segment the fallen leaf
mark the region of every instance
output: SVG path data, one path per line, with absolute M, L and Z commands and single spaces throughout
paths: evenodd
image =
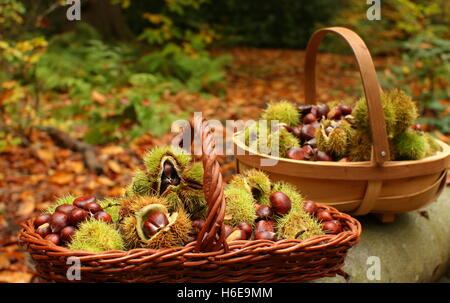
M 20 204 L 19 208 L 16 213 L 17 216 L 28 216 L 35 210 L 36 202 L 33 193 L 30 191 L 24 191 L 20 193 L 20 198 L 22 201 Z
M 35 152 L 39 159 L 46 163 L 52 162 L 54 159 L 54 153 L 47 149 L 37 149 Z
M 102 94 L 94 90 L 91 95 L 91 97 L 93 101 L 98 103 L 101 104 L 105 104 L 107 100 L 106 101 L 106 97 Z
M 84 167 L 84 165 L 82 161 L 70 161 L 66 162 L 66 168 L 71 171 L 77 174 L 81 173 L 83 171 Z
M 115 145 L 109 145 L 111 146 L 107 146 L 101 149 L 101 153 L 103 154 L 110 155 L 114 155 L 119 154 L 124 152 L 124 149 L 122 147 Z
M 2 270 L 8 268 L 10 266 L 10 262 L 9 258 L 5 257 L 7 256 L 3 254 L 0 254 L 0 270 Z
M 115 182 L 114 182 L 110 179 L 109 178 L 104 176 L 101 176 L 97 178 L 97 182 L 102 185 L 108 186 L 112 186 L 115 185 Z
M 122 172 L 122 169 L 118 162 L 114 160 L 109 160 L 107 163 L 109 168 L 114 172 L 114 173 L 119 174 Z
M 33 275 L 29 273 L 25 272 L 18 272 L 5 270 L 0 272 L 0 282 L 7 283 L 28 283 L 30 282 Z
M 53 183 L 60 185 L 64 185 L 69 183 L 73 181 L 74 177 L 74 175 L 65 171 L 56 171 L 49 179 L 50 182 Z

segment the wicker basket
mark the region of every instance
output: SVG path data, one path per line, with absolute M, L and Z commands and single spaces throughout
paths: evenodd
M 199 234 L 197 240 L 182 247 L 162 249 L 135 249 L 128 251 L 110 251 L 102 253 L 95 253 L 79 251 L 72 251 L 64 247 L 58 246 L 44 239 L 35 232 L 32 219 L 22 224 L 23 229 L 20 233 L 20 241 L 29 253 L 35 265 L 37 273 L 44 281 L 68 282 L 66 275 L 68 269 L 73 263 L 67 262 L 69 257 L 79 257 L 82 266 L 81 273 L 81 282 L 104 282 L 108 281 L 127 282 L 279 282 L 284 281 L 295 282 L 309 280 L 338 274 L 346 275 L 341 269 L 348 249 L 358 242 L 361 231 L 360 223 L 348 215 L 341 213 L 332 207 L 320 206 L 320 208 L 328 210 L 335 219 L 341 220 L 344 227 L 343 231 L 336 235 L 321 235 L 303 241 L 291 239 L 278 241 L 260 240 L 233 241 L 227 243 L 224 239 L 223 221 L 225 210 L 225 203 L 222 178 L 214 149 L 213 133 L 206 120 L 197 119 L 190 121 L 195 134 L 201 134 L 202 142 L 202 159 L 204 170 L 204 191 L 208 206 L 208 213 L 205 225 Z M 219 234 L 219 240 L 215 237 Z
M 413 161 L 389 161 L 390 153 L 383 112 L 380 97 L 380 88 L 371 56 L 363 40 L 355 33 L 348 29 L 340 27 L 319 29 L 312 36 L 307 46 L 305 58 L 305 104 L 315 104 L 315 67 L 318 48 L 323 37 L 328 33 L 336 34 L 345 40 L 352 49 L 357 61 L 363 85 L 368 107 L 373 143 L 372 160 L 364 162 L 318 162 L 294 160 L 273 157 L 253 152 L 238 139 L 239 133 L 234 136 L 234 144 L 238 152 L 236 156 L 237 160 L 238 170 L 243 171 L 253 168 L 258 168 L 266 172 L 275 181 L 284 180 L 295 185 L 310 199 L 354 215 L 363 215 L 371 212 L 378 214 L 382 222 L 389 222 L 394 220 L 395 214 L 414 210 L 424 206 L 438 198 L 445 184 L 447 171 L 450 159 L 450 147 L 443 142 L 438 141 L 442 148 L 441 152 L 421 160 Z M 274 166 L 261 166 L 261 159 L 270 158 L 280 161 Z

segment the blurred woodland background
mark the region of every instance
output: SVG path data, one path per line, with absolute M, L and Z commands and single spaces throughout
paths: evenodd
M 126 0 L 81 0 L 81 21 L 67 21 L 67 1 L 2 0 L 0 4 L 0 282 L 33 282 L 33 271 L 27 265 L 17 242 L 19 223 L 45 208 L 57 197 L 70 192 L 76 195 L 87 193 L 103 196 L 119 196 L 135 170 L 141 166 L 140 157 L 149 147 L 169 143 L 173 135 L 170 131 L 171 121 L 189 118 L 194 111 L 201 111 L 205 117 L 218 120 L 255 118 L 268 101 L 281 98 L 303 102 L 303 51 L 310 36 L 316 29 L 327 26 L 346 26 L 356 31 L 365 41 L 371 51 L 382 87 L 386 89 L 396 87 L 406 90 L 419 105 L 421 117 L 417 122 L 441 140 L 450 142 L 450 101 L 449 92 L 450 70 L 450 2 L 445 0 L 382 0 L 380 20 L 369 21 L 365 15 L 370 5 L 361 0 L 245 0 L 160 0 L 148 1 Z M 346 45 L 335 37 L 326 37 L 318 64 L 319 101 L 362 96 L 362 88 L 355 62 Z M 226 178 L 234 172 L 233 159 L 224 157 L 222 169 Z

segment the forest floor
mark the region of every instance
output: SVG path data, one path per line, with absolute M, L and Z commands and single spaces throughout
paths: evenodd
M 0 154 L 0 282 L 35 282 L 34 272 L 28 265 L 26 255 L 19 245 L 17 234 L 20 228 L 20 223 L 37 214 L 51 204 L 58 197 L 68 193 L 76 195 L 92 194 L 98 197 L 113 197 L 122 195 L 124 187 L 129 183 L 135 170 L 142 167 L 141 157 L 146 150 L 154 146 L 169 144 L 174 134 L 168 133 L 160 137 L 145 135 L 127 147 L 119 142 L 95 147 L 96 158 L 103 168 L 103 173 L 98 175 L 85 167 L 81 153 L 57 145 L 46 133 L 34 131 L 31 136 L 31 144 L 26 147 L 17 146 Z M 173 112 L 186 113 L 200 112 L 208 119 L 226 120 L 255 119 L 270 100 L 286 99 L 298 102 L 303 102 L 303 87 L 304 79 L 303 68 L 304 52 L 291 50 L 268 50 L 237 48 L 225 51 L 234 57 L 234 62 L 229 67 L 223 95 L 206 98 L 196 94 L 185 92 L 164 95 L 164 101 L 170 104 Z M 319 57 L 317 72 L 318 94 L 318 102 L 362 95 L 362 87 L 354 59 L 349 56 L 324 54 Z M 222 171 L 226 181 L 235 171 L 233 157 L 222 157 L 220 161 L 222 165 Z M 375 66 L 381 69 L 389 63 L 387 58 L 375 58 Z

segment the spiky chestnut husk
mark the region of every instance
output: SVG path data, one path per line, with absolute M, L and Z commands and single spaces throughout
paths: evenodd
M 276 192 L 282 192 L 288 196 L 291 201 L 292 205 L 291 206 L 292 208 L 299 207 L 303 209 L 303 203 L 304 199 L 300 193 L 297 190 L 294 185 L 291 184 L 286 182 L 280 181 L 273 184 L 272 188 L 271 193 Z
M 142 247 L 157 249 L 184 245 L 188 240 L 191 229 L 191 222 L 183 208 L 179 208 L 176 212 L 169 213 L 167 207 L 167 201 L 163 198 L 151 196 L 143 196 L 123 200 L 120 212 L 123 218 L 119 226 L 121 232 L 125 240 L 127 247 L 131 248 Z M 156 212 L 162 212 L 168 215 L 169 225 L 168 225 L 149 238 L 145 234 L 143 230 L 143 225 L 150 215 Z
M 276 131 L 271 133 L 268 139 L 268 143 L 272 154 L 274 150 L 278 150 L 279 156 L 280 157 L 286 157 L 287 151 L 293 147 L 300 147 L 299 139 L 289 132 L 284 128 L 280 128 L 280 129 Z M 274 139 L 278 136 L 278 140 Z
M 435 153 L 441 151 L 441 148 L 437 141 L 428 133 L 425 133 L 424 135 L 427 145 L 427 151 L 426 156 L 430 156 Z
M 397 135 L 392 139 L 393 148 L 395 155 L 395 160 L 418 160 L 423 158 L 426 156 L 427 150 L 426 140 L 424 136 L 418 132 L 412 130 L 408 130 L 403 133 Z
M 300 122 L 300 115 L 296 107 L 292 102 L 284 101 L 273 102 L 275 101 L 270 102 L 267 107 L 263 112 L 261 116 L 261 120 L 267 120 L 270 126 L 270 121 L 277 120 L 281 123 L 285 123 L 290 126 L 297 126 Z
M 120 218 L 119 212 L 120 208 L 121 200 L 117 198 L 107 198 L 97 202 L 103 209 L 103 211 L 107 212 L 111 217 L 113 222 L 118 222 Z
M 55 203 L 52 204 L 42 212 L 45 213 L 50 213 L 50 214 L 54 213 L 56 208 L 61 205 L 66 204 L 72 204 L 73 202 L 76 197 L 70 194 L 68 194 L 58 198 Z
M 252 169 L 246 171 L 241 174 L 235 175 L 230 182 L 230 184 L 243 188 L 250 192 L 257 203 L 263 205 L 269 205 L 269 196 L 271 192 L 271 182 L 268 176 L 262 171 L 256 169 Z
M 355 131 L 352 137 L 351 142 L 349 146 L 349 152 L 348 154 L 349 160 L 354 162 L 361 161 L 368 161 L 371 159 L 372 147 L 372 143 L 370 137 L 368 137 L 366 133 L 359 131 Z
M 115 229 L 113 224 L 109 224 L 102 221 L 91 219 L 80 224 L 72 240 L 68 245 L 68 248 L 72 250 L 79 250 L 99 253 L 110 250 L 122 250 L 126 247 L 124 241 L 118 230 Z
M 192 183 L 196 184 L 200 187 L 201 187 L 203 183 L 204 173 L 203 165 L 201 163 L 197 162 L 186 168 L 181 174 L 181 178 L 187 183 Z
M 184 209 L 193 215 L 203 217 L 206 211 L 207 204 L 204 195 L 203 187 L 197 188 L 192 187 L 185 183 L 181 183 L 178 187 L 172 189 L 171 193 L 176 193 L 182 203 Z
M 370 121 L 368 113 L 368 110 L 365 98 L 363 96 L 356 104 L 353 110 L 352 114 L 353 118 L 354 116 L 355 126 L 357 130 L 365 132 L 367 136 L 371 136 Z M 385 93 L 382 93 L 381 96 L 382 105 L 386 127 L 387 133 L 389 138 L 393 138 L 395 134 L 396 122 L 397 124 L 395 107 Z
M 327 153 L 332 154 L 337 157 L 342 157 L 346 155 L 350 139 L 349 140 L 348 135 L 349 131 L 343 127 L 339 125 L 332 129 L 332 130 L 327 136 L 326 132 L 326 128 L 328 123 L 323 123 L 316 131 L 315 137 L 318 149 Z
M 224 223 L 233 227 L 237 226 L 241 222 L 246 222 L 252 224 L 257 218 L 254 204 L 255 202 L 252 195 L 249 191 L 244 188 L 233 185 L 228 185 L 225 190 L 224 193 L 226 201 L 226 207 L 224 219 Z
M 324 234 L 320 223 L 313 217 L 306 213 L 303 209 L 303 207 L 299 207 L 298 204 L 295 207 L 293 206 L 289 213 L 283 216 L 276 219 L 277 225 L 276 235 L 278 239 L 297 239 L 302 240 L 310 238 L 315 236 Z
M 130 197 L 138 195 L 142 196 L 143 195 L 147 195 L 156 194 L 156 190 L 154 189 L 156 186 L 156 180 L 150 181 L 149 177 L 145 172 L 141 170 L 137 170 L 134 175 L 130 184 L 127 188 L 125 192 L 125 196 Z
M 387 93 L 386 96 L 389 100 L 393 106 L 395 113 L 396 120 L 395 127 L 395 134 L 399 134 L 405 132 L 413 123 L 418 117 L 417 107 L 415 103 L 410 96 L 407 95 L 403 90 L 393 89 Z

